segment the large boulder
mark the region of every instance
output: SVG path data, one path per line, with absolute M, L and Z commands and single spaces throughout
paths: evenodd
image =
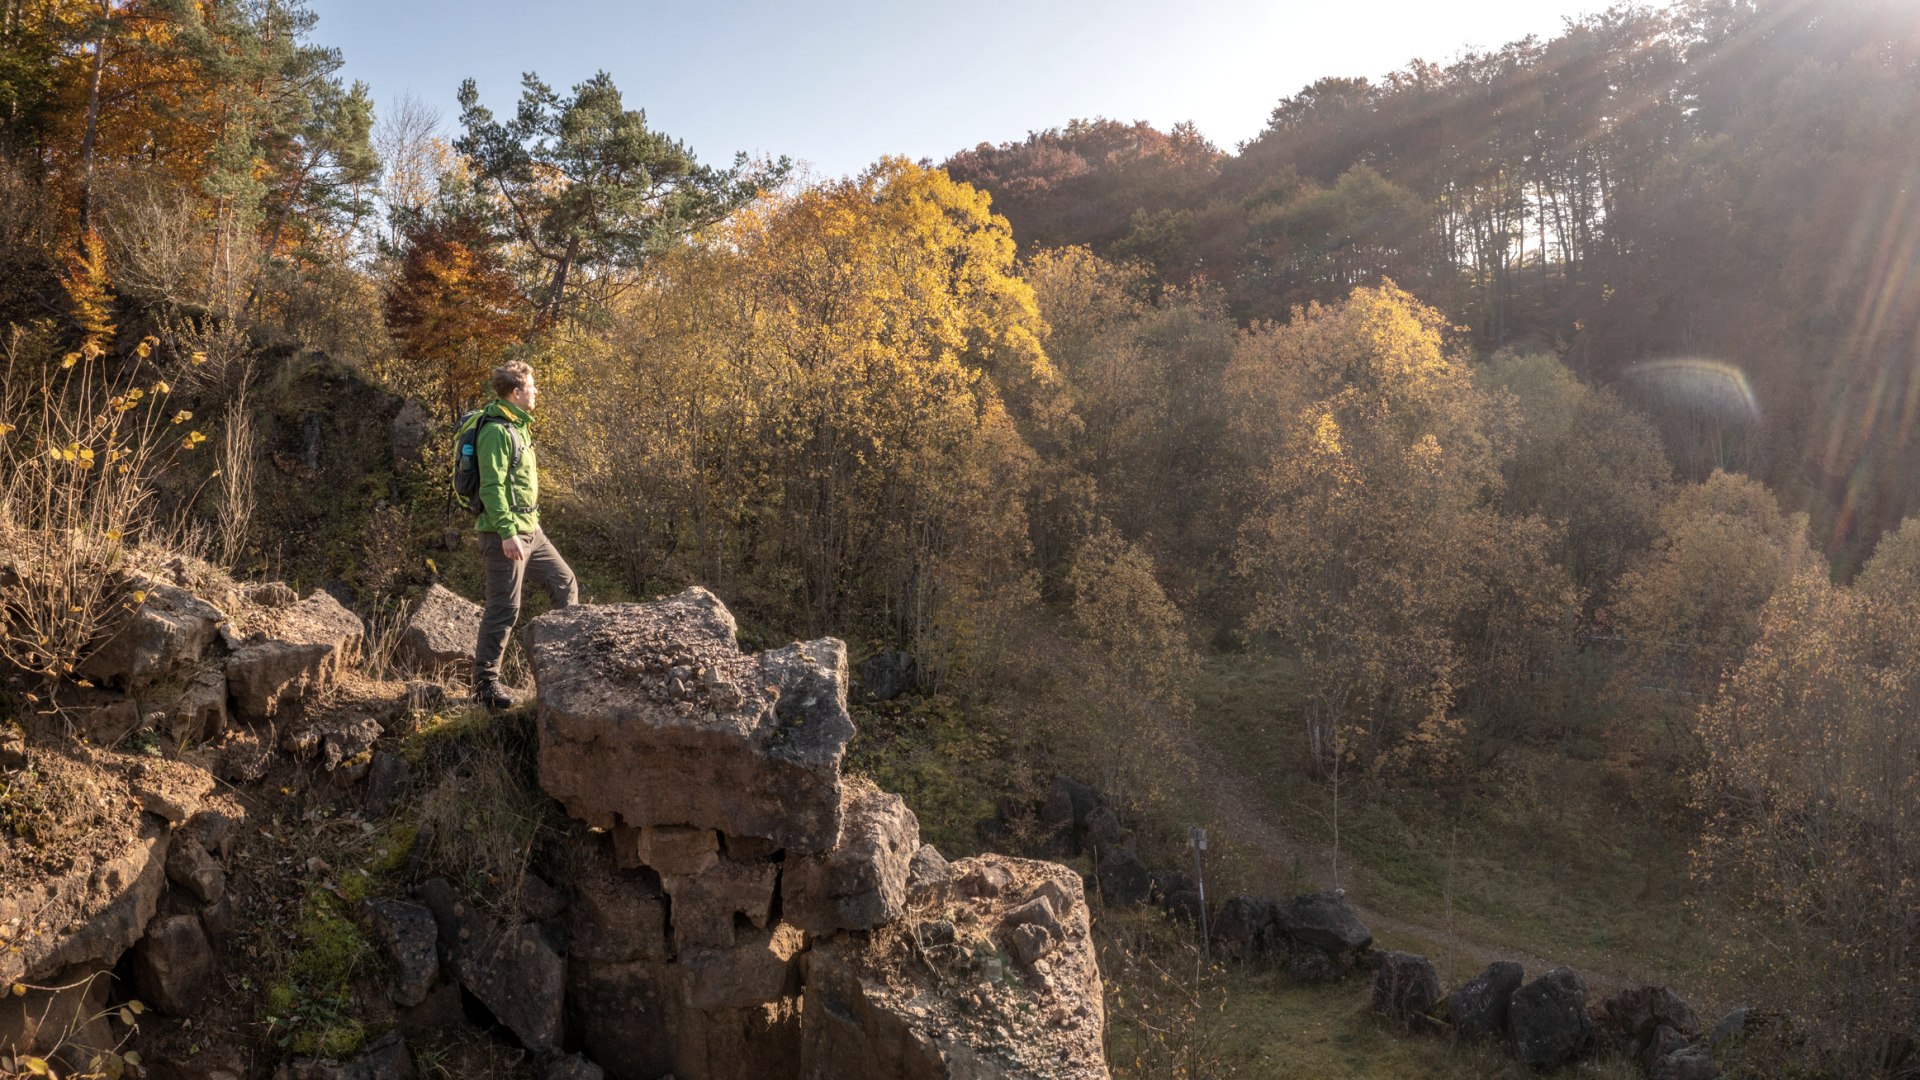
M 1455 989 L 1447 998 L 1444 1012 L 1457 1034 L 1468 1039 L 1502 1039 L 1508 1032 L 1509 1009 L 1513 994 L 1524 982 L 1524 969 L 1520 964 L 1510 961 L 1495 961 L 1484 971 Z
M 45 925 L 49 931 L 28 935 L 0 951 L 0 985 L 48 983 L 55 973 L 79 967 L 109 967 L 142 936 L 167 886 L 166 863 L 169 836 L 165 824 L 147 817 L 126 847 L 110 857 L 81 856 L 66 873 L 40 877 L 29 886 L 0 895 L 0 927 Z
M 1327 956 L 1341 967 L 1350 967 L 1373 943 L 1373 930 L 1368 930 L 1351 903 L 1335 892 L 1311 892 L 1287 900 L 1272 917 L 1288 941 Z
M 1441 999 L 1437 974 L 1431 962 L 1424 956 L 1397 951 L 1388 951 L 1381 954 L 1372 989 L 1370 1004 L 1374 1012 L 1409 1027 L 1421 1025 Z
M 888 701 L 898 698 L 912 688 L 918 676 L 918 663 L 912 655 L 901 651 L 894 650 L 876 653 L 860 663 L 857 669 L 858 678 L 869 699 L 877 701 Z
M 236 709 L 247 718 L 268 718 L 277 714 L 282 704 L 331 684 L 343 667 L 358 656 L 364 636 L 364 623 L 325 592 L 316 592 L 305 600 L 276 612 L 277 626 L 264 640 L 249 641 L 227 658 L 228 687 Z
M 199 919 L 190 915 L 163 915 L 154 919 L 142 941 L 133 950 L 134 990 L 141 999 L 163 1013 L 181 1017 L 193 1016 L 213 988 L 212 951 Z
M 461 984 L 528 1049 L 541 1054 L 558 1048 L 561 1039 L 566 978 L 566 962 L 539 926 L 525 923 L 507 923 L 479 911 L 444 879 L 434 878 L 421 885 L 419 899 L 434 915 L 440 946 Z
M 222 612 L 186 589 L 141 576 L 129 583 L 134 609 L 78 668 L 79 675 L 131 691 L 162 680 L 178 670 L 199 663 L 216 638 L 218 626 L 227 618 Z
M 992 878 L 1003 882 L 996 890 L 961 890 L 949 909 L 962 940 L 978 936 L 1013 947 L 1013 967 L 961 944 L 930 950 L 926 964 L 900 965 L 890 962 L 878 935 L 842 934 L 819 940 L 803 955 L 805 987 L 798 1075 L 809 1080 L 943 1080 L 1030 1077 L 1094 1080 L 1108 1076 L 1101 1045 L 1104 1007 L 1081 883 L 1076 873 L 1056 864 L 985 855 L 954 864 L 961 880 Z M 951 988 L 972 983 L 974 989 L 958 995 Z
M 528 639 L 538 695 L 541 785 L 573 815 L 596 827 L 698 826 L 733 836 L 765 838 L 794 856 L 827 852 L 839 838 L 841 806 L 840 764 L 854 729 L 846 709 L 846 649 L 837 639 L 823 639 L 747 656 L 738 651 L 733 617 L 712 593 L 696 588 L 651 604 L 581 605 L 543 615 L 529 626 Z
M 428 588 L 408 618 L 396 647 L 396 660 L 429 673 L 446 665 L 472 664 L 483 612 L 482 607 L 437 584 Z
M 417 1006 L 424 1000 L 439 976 L 436 921 L 432 912 L 423 906 L 393 899 L 381 899 L 368 902 L 366 910 L 377 941 L 392 973 L 387 992 L 395 1004 L 404 1007 Z
M 1561 966 L 1525 985 L 1512 994 L 1509 1017 L 1515 1055 L 1522 1061 L 1537 1068 L 1551 1068 L 1577 1061 L 1588 1052 L 1592 1031 L 1584 981 L 1572 968 Z
M 1692 1008 L 1677 994 L 1667 987 L 1643 986 L 1623 990 L 1601 1001 L 1592 1011 L 1596 1036 L 1618 1053 L 1648 1067 L 1675 1048 L 1658 1046 L 1658 1035 L 1664 1029 L 1674 1031 L 1688 1041 L 1699 1035 L 1702 1025 Z
M 906 903 L 910 866 L 920 846 L 917 818 L 898 795 L 881 791 L 869 784 L 849 784 L 846 789 L 840 838 L 831 852 L 788 859 L 782 870 L 780 889 L 784 919 L 812 933 L 830 933 L 836 930 L 866 930 L 898 919 Z

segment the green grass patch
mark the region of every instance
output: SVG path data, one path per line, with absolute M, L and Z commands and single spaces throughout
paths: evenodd
M 278 977 L 266 993 L 267 1022 L 277 1047 L 294 1055 L 345 1058 L 358 1050 L 370 1033 L 358 1013 L 358 1000 L 352 985 L 352 976 L 373 957 L 372 947 L 347 909 L 347 903 L 323 888 L 309 890 L 296 926 L 294 943 Z

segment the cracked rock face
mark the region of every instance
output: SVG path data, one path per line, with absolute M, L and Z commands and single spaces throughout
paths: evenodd
M 358 654 L 364 635 L 364 623 L 325 592 L 318 592 L 286 610 L 277 633 L 271 639 L 246 643 L 234 652 L 227 662 L 228 687 L 237 710 L 248 718 L 268 718 L 277 714 L 282 704 L 332 683 L 344 665 Z
M 824 852 L 835 844 L 841 825 L 840 765 L 854 729 L 846 709 L 846 647 L 834 638 L 796 644 L 754 655 L 739 653 L 732 616 L 712 593 L 697 587 L 652 604 L 577 606 L 542 616 L 530 625 L 527 638 L 539 692 L 540 784 L 576 817 L 602 829 L 694 826 L 736 836 L 764 838 L 795 856 Z

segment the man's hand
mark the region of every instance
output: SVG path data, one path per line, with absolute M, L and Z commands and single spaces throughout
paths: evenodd
M 502 539 L 502 550 L 506 558 L 510 560 L 519 560 L 525 557 L 528 547 L 527 543 L 518 536 L 509 536 Z

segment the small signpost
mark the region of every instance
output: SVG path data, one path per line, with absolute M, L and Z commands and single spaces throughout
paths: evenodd
M 1211 967 L 1210 942 L 1210 935 L 1208 927 L 1206 894 L 1205 890 L 1203 853 L 1207 850 L 1207 839 L 1205 829 L 1193 825 L 1188 831 L 1189 845 L 1194 850 L 1196 869 L 1196 877 L 1199 899 L 1199 925 L 1203 946 L 1203 951 L 1207 965 Z

